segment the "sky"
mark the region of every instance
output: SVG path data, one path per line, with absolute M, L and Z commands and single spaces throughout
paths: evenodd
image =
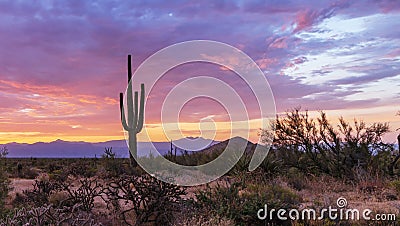
M 392 132 L 385 137 L 386 141 L 395 142 L 396 128 L 400 128 L 400 117 L 395 114 L 400 108 L 400 1 L 352 1 L 348 0 L 332 1 L 286 1 L 282 0 L 256 1 L 124 1 L 117 0 L 113 1 L 0 1 L 0 144 L 11 142 L 31 143 L 40 141 L 47 142 L 57 139 L 94 142 L 120 139 L 124 138 L 119 112 L 119 93 L 124 91 L 127 85 L 126 66 L 127 55 L 132 54 L 134 69 L 155 52 L 170 45 L 184 41 L 197 40 L 212 40 L 226 43 L 239 49 L 250 56 L 262 70 L 270 85 L 274 95 L 277 114 L 296 107 L 313 111 L 325 110 L 333 123 L 340 115 L 349 120 L 361 119 L 368 123 L 377 122 L 390 122 Z M 146 105 L 146 128 L 152 128 L 152 140 L 157 141 L 165 140 L 160 125 L 160 111 L 157 107 L 176 84 L 188 78 L 202 74 L 213 75 L 231 85 L 244 99 L 252 122 L 257 121 L 256 104 L 248 89 L 233 72 L 218 66 L 198 63 L 185 65 L 169 71 L 150 93 L 151 99 Z M 179 118 L 184 136 L 200 136 L 198 123 L 200 119 L 213 118 L 218 128 L 217 140 L 229 139 L 229 118 L 225 109 L 215 101 L 204 98 L 197 98 L 187 103 L 181 111 Z M 255 139 L 257 128 L 253 125 L 251 139 Z

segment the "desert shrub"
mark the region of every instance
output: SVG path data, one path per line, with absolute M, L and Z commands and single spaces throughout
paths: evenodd
M 282 208 L 286 209 L 295 207 L 301 200 L 299 196 L 288 189 L 282 187 L 277 184 L 260 184 L 239 182 L 235 182 L 231 184 L 217 184 L 217 187 L 212 188 L 208 185 L 206 189 L 196 192 L 196 205 L 200 212 L 204 212 L 233 220 L 236 225 L 263 225 L 266 223 L 258 219 L 257 214 L 258 210 L 268 203 L 268 208 Z M 268 220 L 268 223 L 277 223 L 280 225 L 290 223 L 276 220 L 278 219 L 274 219 L 272 220 Z
M 230 171 L 229 174 L 233 175 L 237 175 L 243 173 L 241 172 L 245 172 L 248 170 L 249 164 L 251 160 L 252 155 L 249 153 L 244 153 L 240 158 L 236 157 L 234 157 L 239 159 L 234 166 Z
M 0 226 L 6 226 L 29 225 L 75 225 L 73 226 L 88 225 L 86 226 L 102 225 L 99 223 L 97 223 L 93 215 L 88 213 L 82 212 L 79 211 L 79 204 L 72 207 L 55 208 L 51 205 L 44 205 L 40 207 L 35 207 L 28 209 L 26 208 L 16 209 L 13 214 L 3 219 L 0 219 Z
M 4 204 L 6 196 L 7 197 L 9 189 L 9 182 L 7 173 L 5 172 L 6 164 L 7 160 L 6 157 L 8 154 L 8 149 L 4 146 L 0 148 L 0 215 L 2 215 L 5 211 Z
M 15 195 L 14 199 L 11 201 L 11 205 L 15 208 L 19 208 L 25 206 L 26 206 L 26 200 L 27 202 L 26 196 L 22 194 L 17 192 Z
M 4 208 L 5 198 L 7 197 L 9 189 L 9 181 L 6 174 L 1 170 L 0 173 L 0 216 L 3 212 Z
M 105 175 L 102 176 L 105 178 L 116 177 L 123 174 L 127 171 L 122 163 L 122 161 L 117 159 L 116 160 L 116 155 L 112 150 L 112 148 L 105 148 L 104 154 L 102 156 L 102 160 L 101 158 L 104 167 L 105 173 L 106 171 Z
M 39 174 L 35 169 L 31 168 L 27 169 L 24 173 L 24 177 L 22 178 L 31 179 L 35 179 Z
M 67 170 L 68 174 L 78 177 L 80 176 L 89 178 L 95 176 L 97 172 L 97 168 L 95 165 L 89 164 L 87 159 L 79 159 L 74 162 L 70 164 Z
M 400 180 L 395 180 L 390 182 L 390 186 L 394 189 L 398 196 L 399 194 L 400 196 Z
M 27 159 L 7 159 L 8 164 L 7 165 L 4 170 L 8 172 L 10 176 L 16 178 L 14 177 L 29 179 L 33 179 L 39 175 L 40 170 L 32 166 L 32 163 Z
M 103 185 L 96 179 L 90 179 L 86 178 L 79 180 L 79 183 L 76 189 L 74 187 L 71 182 L 50 180 L 47 178 L 44 179 L 38 179 L 34 182 L 32 190 L 27 190 L 23 191 L 24 199 L 33 206 L 37 207 L 48 204 L 52 204 L 56 206 L 68 206 L 79 205 L 79 208 L 84 211 L 89 212 L 93 209 L 94 205 L 94 199 L 97 197 L 102 197 L 103 191 Z
M 391 145 L 386 148 L 386 149 L 379 151 L 373 155 L 373 157 L 368 165 L 369 168 L 367 169 L 370 173 L 377 174 L 383 177 L 388 176 L 400 176 L 399 166 L 399 162 L 395 159 L 399 156 L 395 155 L 396 151 L 393 145 Z
M 277 157 L 277 156 L 274 150 L 270 150 L 267 157 L 265 158 L 259 167 L 263 172 L 265 176 L 270 178 L 275 177 L 283 173 L 284 173 L 285 169 L 283 166 L 283 160 Z
M 123 176 L 112 181 L 108 184 L 105 192 L 108 198 L 108 205 L 113 207 L 115 211 L 119 213 L 125 224 L 132 225 L 141 225 L 150 222 L 154 222 L 159 225 L 168 225 L 172 223 L 174 218 L 174 213 L 178 212 L 183 201 L 182 195 L 186 194 L 184 189 L 175 185 L 161 181 L 149 175 L 144 175 L 140 176 Z M 136 220 L 128 219 L 128 216 L 133 213 Z M 123 202 L 126 206 L 121 206 L 119 202 Z
M 73 206 L 73 204 L 69 199 L 68 193 L 64 191 L 58 191 L 51 194 L 50 194 L 48 199 L 49 203 L 50 204 L 55 207 L 69 206 Z
M 51 161 L 51 162 L 46 164 L 45 160 L 41 159 L 41 161 L 40 162 L 42 166 L 45 166 L 45 169 L 47 173 L 52 173 L 56 170 L 63 170 L 63 165 L 59 164 L 55 163 L 57 162 Z
M 199 215 L 197 214 L 190 214 L 189 217 L 187 212 L 184 217 L 183 215 L 174 225 L 191 226 L 216 226 L 214 225 L 223 226 L 234 226 L 235 224 L 233 220 L 225 218 L 218 216 L 206 214 Z
M 0 157 L 1 161 L 5 166 L 6 164 L 6 158 L 9 153 L 7 148 L 6 146 L 2 146 L 0 149 Z
M 39 175 L 38 171 L 33 168 L 29 167 L 30 168 L 25 168 L 21 170 L 22 172 L 20 176 L 21 178 L 30 179 L 35 179 L 38 175 L 39 177 Z
M 96 197 L 102 198 L 103 190 L 103 185 L 96 179 L 91 179 L 85 178 L 80 180 L 79 188 L 73 189 L 70 183 L 61 183 L 60 190 L 65 192 L 65 194 L 69 197 L 62 202 L 68 202 L 74 204 L 79 204 L 79 208 L 84 211 L 91 212 L 94 206 L 94 201 Z
M 60 181 L 65 181 L 67 180 L 69 175 L 68 171 L 58 169 L 56 170 L 55 170 L 51 173 L 48 174 L 50 180 L 58 181 L 62 182 Z
M 24 190 L 23 193 L 27 202 L 28 202 L 34 206 L 38 207 L 49 203 L 49 199 L 50 195 L 60 190 L 60 184 L 56 183 L 55 183 L 47 178 L 42 178 L 34 181 L 33 188 L 32 190 Z
M 296 168 L 290 168 L 287 173 L 286 176 L 286 180 L 289 186 L 296 190 L 300 191 L 308 187 L 307 182 L 307 178 L 305 174 L 300 171 Z
M 211 213 L 217 215 L 227 217 L 228 219 L 232 219 L 236 221 L 241 218 L 241 214 L 239 214 L 242 209 L 240 208 L 241 203 L 241 199 L 239 195 L 239 188 L 244 188 L 239 184 L 235 183 L 231 185 L 227 185 L 227 187 L 221 186 L 219 183 L 215 188 L 211 188 L 208 184 L 205 190 L 200 190 L 196 195 L 196 201 L 197 199 L 196 205 L 204 210 L 211 208 Z

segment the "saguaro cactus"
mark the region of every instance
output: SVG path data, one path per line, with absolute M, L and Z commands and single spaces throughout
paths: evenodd
M 123 93 L 120 93 L 120 104 L 121 120 L 124 130 L 128 131 L 129 137 L 129 147 L 130 151 L 129 153 L 131 165 L 136 168 L 137 162 L 135 158 L 137 157 L 137 134 L 141 131 L 143 127 L 144 107 L 144 101 L 145 91 L 143 82 L 141 85 L 140 108 L 139 111 L 138 97 L 138 93 L 139 92 L 135 91 L 134 96 L 134 101 L 132 98 L 132 85 L 130 84 L 132 76 L 131 55 L 128 55 L 128 77 L 127 100 L 127 106 L 128 116 L 126 120 L 125 113 L 123 103 Z

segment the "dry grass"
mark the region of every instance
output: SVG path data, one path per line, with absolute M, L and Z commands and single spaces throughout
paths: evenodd
M 344 197 L 348 203 L 347 208 L 360 210 L 370 209 L 375 213 L 393 213 L 399 216 L 400 214 L 400 204 L 398 198 L 394 189 L 388 186 L 388 182 L 378 178 L 376 178 L 369 180 L 365 180 L 355 184 L 346 183 L 345 181 L 325 176 L 315 177 L 317 178 L 306 179 L 308 188 L 300 191 L 298 193 L 303 199 L 302 208 L 325 208 L 329 206 L 335 207 L 337 206 L 336 202 L 339 197 Z

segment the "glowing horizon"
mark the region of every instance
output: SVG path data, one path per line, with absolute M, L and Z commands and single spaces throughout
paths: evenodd
M 323 109 L 334 124 L 340 115 L 351 122 L 353 118 L 362 119 L 368 124 L 376 122 L 390 122 L 391 132 L 384 137 L 385 141 L 396 142 L 397 130 L 400 126 L 400 116 L 395 115 L 400 109 L 400 33 L 394 28 L 400 26 L 400 1 L 372 1 L 358 2 L 346 1 L 276 2 L 231 1 L 200 5 L 195 2 L 180 3 L 172 1 L 147 3 L 118 1 L 113 5 L 102 3 L 80 2 L 75 4 L 61 1 L 54 3 L 40 1 L 36 4 L 28 2 L 8 2 L 0 3 L 0 93 L 0 144 L 13 142 L 24 143 L 47 142 L 56 140 L 97 142 L 125 139 L 120 120 L 118 93 L 126 90 L 126 54 L 133 54 L 133 69 L 137 68 L 145 59 L 158 50 L 178 42 L 197 39 L 215 40 L 232 45 L 248 54 L 261 68 L 273 91 L 278 114 L 299 106 L 313 113 Z M 181 66 L 167 73 L 151 92 L 146 116 L 153 133 L 152 141 L 167 141 L 160 128 L 159 106 L 172 87 L 181 81 L 199 75 L 213 75 L 223 80 L 244 98 L 249 113 L 251 128 L 251 141 L 256 142 L 259 125 L 253 123 L 259 119 L 254 98 L 250 97 L 248 88 L 227 68 L 216 65 L 194 64 Z M 198 99 L 190 102 L 183 108 L 179 119 L 185 136 L 199 136 L 198 123 L 200 119 L 209 117 L 216 121 L 217 133 L 215 140 L 224 140 L 230 138 L 228 122 L 229 118 L 224 107 L 214 101 Z

